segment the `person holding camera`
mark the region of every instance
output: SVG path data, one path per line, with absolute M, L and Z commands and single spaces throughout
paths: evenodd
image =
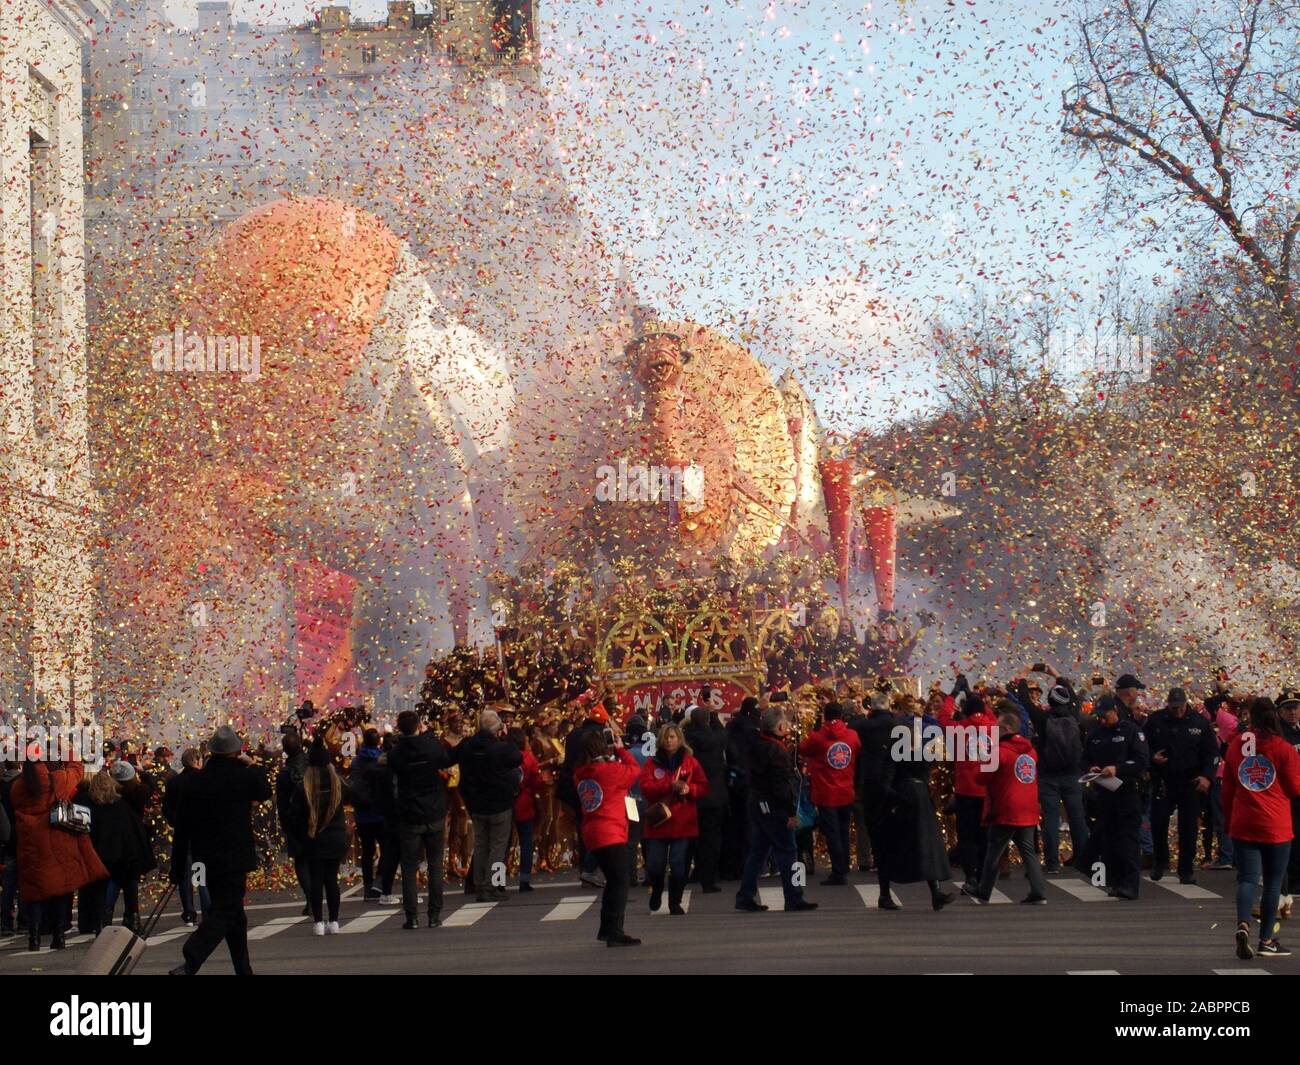
M 586 731 L 570 744 L 573 750 L 573 780 L 582 815 L 580 830 L 584 847 L 604 875 L 600 924 L 597 938 L 610 947 L 639 945 L 642 940 L 625 934 L 624 923 L 629 884 L 629 865 L 627 851 L 629 806 L 634 808 L 629 792 L 638 779 L 639 771 L 635 760 L 622 745 L 621 740 L 610 731 Z
M 200 867 L 211 897 L 211 908 L 183 946 L 184 963 L 170 971 L 172 975 L 194 975 L 222 940 L 226 941 L 236 975 L 252 975 L 247 943 L 247 917 L 244 907 L 248 874 L 258 866 L 257 846 L 253 826 L 253 807 L 273 797 L 266 773 L 243 752 L 243 741 L 231 726 L 223 725 L 216 730 L 208 744 L 210 756 L 191 787 L 183 793 L 178 813 L 171 876 L 173 882 L 191 874 L 182 856 L 192 855 L 195 865 Z
M 687 852 L 690 841 L 699 836 L 697 804 L 708 792 L 708 781 L 702 768 L 687 745 L 681 728 L 676 723 L 662 726 L 658 734 L 655 754 L 645 762 L 640 775 L 640 789 L 645 805 L 644 837 L 646 842 L 647 870 L 651 888 L 650 909 L 657 912 L 661 906 L 666 869 L 669 883 L 669 913 L 682 916 L 685 912 L 681 905 L 686 881 Z
M 428 880 L 427 923 L 431 929 L 441 924 L 448 796 L 448 786 L 443 771 L 458 763 L 460 738 L 454 736 L 446 744 L 431 732 L 421 730 L 420 716 L 413 710 L 403 710 L 397 717 L 398 737 L 389 753 L 381 757 L 391 771 L 396 785 L 395 811 L 399 831 L 403 905 L 405 914 L 404 930 L 417 930 L 417 874 L 421 855 L 426 859 Z
M 504 884 L 492 884 L 494 870 L 499 868 L 504 874 L 513 821 L 514 804 L 519 791 L 519 770 L 523 762 L 522 752 L 508 738 L 505 726 L 498 712 L 489 708 L 481 714 L 479 731 L 461 745 L 459 755 L 461 775 L 460 789 L 473 823 L 474 843 L 471 876 L 477 901 L 502 901 L 508 896 Z

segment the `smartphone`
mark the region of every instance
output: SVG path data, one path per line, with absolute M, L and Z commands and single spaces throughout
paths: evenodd
M 1038 673 L 1042 673 L 1046 672 L 1046 667 L 1044 663 L 1035 663 L 1032 667 L 1032 672 Z

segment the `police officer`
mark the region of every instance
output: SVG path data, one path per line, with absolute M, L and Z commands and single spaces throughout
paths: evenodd
M 1100 782 L 1093 786 L 1098 790 L 1102 857 L 1109 894 L 1119 899 L 1134 900 L 1138 898 L 1140 875 L 1140 834 L 1142 814 L 1141 784 L 1150 758 L 1143 732 L 1130 720 L 1122 719 L 1115 699 L 1108 695 L 1099 702 L 1096 712 L 1097 722 L 1085 741 L 1085 763 L 1103 780 L 1117 780 L 1119 785 L 1112 790 Z
M 1170 689 L 1164 708 L 1150 715 L 1144 731 L 1151 756 L 1151 781 L 1153 787 L 1151 829 L 1154 839 L 1154 864 L 1151 876 L 1156 882 L 1162 878 L 1169 866 L 1168 828 L 1171 816 L 1177 810 L 1179 847 L 1178 876 L 1181 884 L 1193 884 L 1198 821 L 1203 796 L 1209 793 L 1219 750 L 1212 725 L 1203 714 L 1188 711 L 1188 696 L 1183 688 Z

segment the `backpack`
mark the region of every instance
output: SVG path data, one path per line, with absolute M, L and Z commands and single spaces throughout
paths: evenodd
M 1081 762 L 1083 749 L 1082 740 L 1078 724 L 1071 715 L 1053 715 L 1048 717 L 1044 727 L 1044 749 L 1042 753 L 1043 771 L 1057 772 L 1076 769 Z

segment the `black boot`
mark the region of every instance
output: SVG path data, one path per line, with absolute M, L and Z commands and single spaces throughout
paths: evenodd
M 661 906 L 664 886 L 664 878 L 663 874 L 659 874 L 650 876 L 651 893 L 649 903 L 649 907 L 652 912 L 658 912 Z
M 41 942 L 39 931 L 35 930 L 34 926 L 29 924 L 28 935 L 28 952 L 35 952 L 40 950 Z
M 598 941 L 606 941 L 610 938 L 612 922 L 610 916 L 603 910 L 601 910 L 600 925 L 597 937 Z
M 53 933 L 51 941 L 51 949 L 56 950 L 62 950 L 66 948 L 65 931 L 61 928 Z
M 674 876 L 669 877 L 669 911 L 671 915 L 684 915 L 686 911 L 681 906 L 685 885 L 684 880 Z
M 613 920 L 610 933 L 606 941 L 606 947 L 618 947 L 640 945 L 642 940 L 626 934 L 623 929 L 624 915 L 620 915 Z

